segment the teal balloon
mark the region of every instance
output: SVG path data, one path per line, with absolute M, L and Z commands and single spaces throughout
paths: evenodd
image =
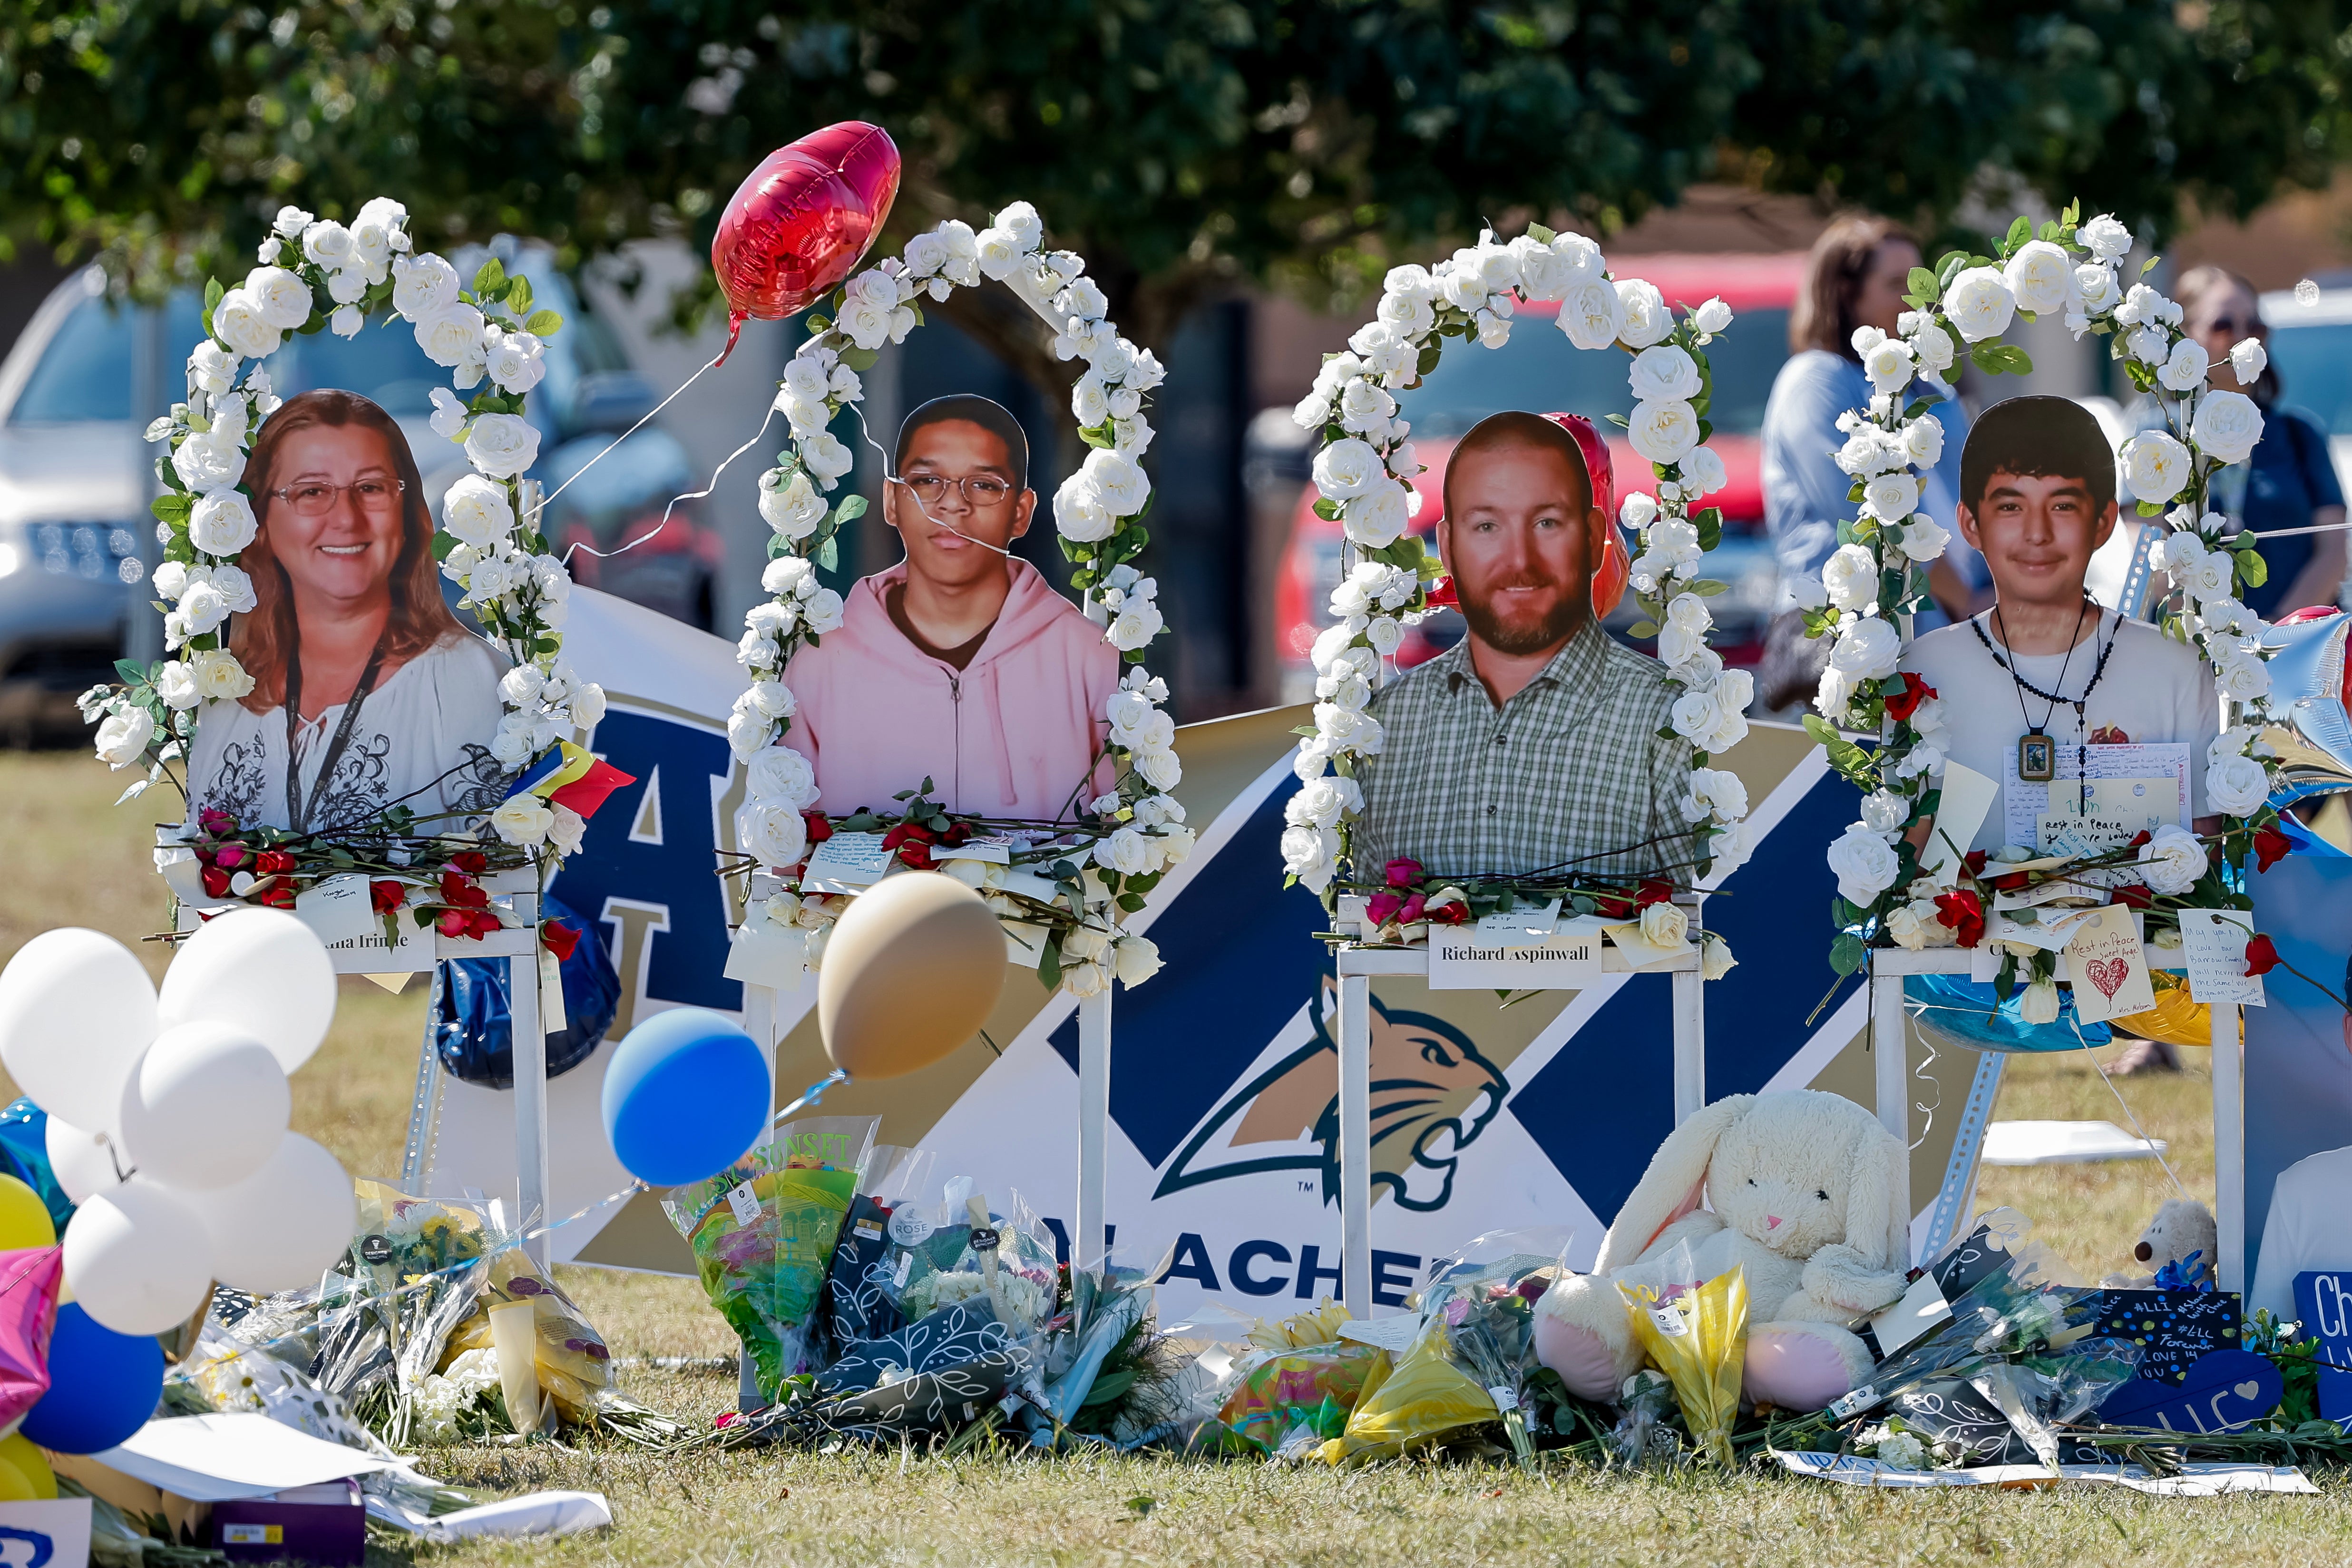
M 744 1155 L 766 1128 L 772 1102 L 772 1072 L 753 1038 L 723 1016 L 703 1009 L 683 1008 L 662 1011 L 632 1029 L 615 1048 L 604 1081 L 602 1103 L 605 1129 L 617 1159 L 633 1176 L 653 1186 L 677 1186 L 709 1178 Z
M 2048 1024 L 2030 1024 L 2021 1016 L 2024 984 L 2015 984 L 2007 1001 L 2000 999 L 1991 983 L 1973 981 L 1960 976 L 1920 974 L 1905 978 L 1905 1000 L 1923 1031 L 1948 1043 L 1977 1050 L 2025 1053 L 2076 1050 L 2085 1045 L 2103 1046 L 2112 1042 L 2112 1033 L 2105 1022 L 2083 1023 L 2076 1017 L 2072 991 L 2061 988 L 2059 1018 Z

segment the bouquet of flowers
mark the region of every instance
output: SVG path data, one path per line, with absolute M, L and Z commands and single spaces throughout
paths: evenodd
M 1702 1452 L 1727 1469 L 1734 1463 L 1729 1433 L 1738 1415 L 1748 1312 L 1744 1270 L 1737 1267 L 1709 1281 L 1698 1281 L 1687 1242 L 1682 1242 L 1653 1263 L 1629 1269 L 1617 1283 L 1634 1334 L 1651 1362 L 1668 1375 L 1693 1440 Z
M 1534 1451 L 1528 1414 L 1541 1369 L 1533 1347 L 1533 1304 L 1565 1269 L 1566 1235 L 1525 1242 L 1535 1250 L 1504 1250 L 1499 1258 L 1490 1254 L 1517 1243 L 1512 1232 L 1480 1238 L 1422 1294 L 1423 1310 L 1446 1327 L 1454 1354 L 1470 1367 L 1498 1408 L 1513 1451 L 1522 1467 L 1533 1464 Z M 1482 1252 L 1490 1255 L 1485 1263 L 1467 1260 Z M 1539 1249 L 1556 1239 L 1557 1251 Z

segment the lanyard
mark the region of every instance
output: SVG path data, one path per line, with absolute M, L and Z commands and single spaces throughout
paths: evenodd
M 287 761 L 286 799 L 289 830 L 296 832 L 309 831 L 309 816 L 327 793 L 335 768 L 348 743 L 363 702 L 372 690 L 383 657 L 384 643 L 380 637 L 344 709 L 320 766 L 317 793 L 307 805 L 302 801 L 297 741 L 299 733 L 301 674 L 299 644 L 289 653 L 285 699 L 288 755 Z

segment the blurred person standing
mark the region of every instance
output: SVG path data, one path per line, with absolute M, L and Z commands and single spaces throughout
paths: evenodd
M 1853 341 L 1857 328 L 1871 327 L 1895 336 L 1911 269 L 1923 265 L 1920 246 L 1903 227 L 1885 218 L 1853 213 L 1833 221 L 1814 244 L 1790 325 L 1791 356 L 1774 379 L 1762 425 L 1762 470 L 1767 530 L 1780 565 L 1782 605 L 1769 628 L 1758 684 L 1761 707 L 1777 710 L 1811 700 L 1826 655 L 1828 643 L 1806 640 L 1792 586 L 1804 579 L 1818 581 L 1823 564 L 1837 547 L 1837 523 L 1857 511 L 1848 496 L 1854 480 L 1834 460 L 1846 437 L 1837 427 L 1841 414 L 1866 406 L 1873 392 Z M 1968 414 L 1938 377 L 1926 376 L 1906 396 L 1942 396 L 1935 415 L 1944 427 L 1943 454 L 1935 467 L 1923 473 L 1919 509 L 1952 533 L 1947 553 L 1929 570 L 1931 601 L 1916 620 L 1919 632 L 1974 613 L 1990 602 L 1990 580 L 1978 552 L 1960 538 L 1955 513 L 1960 453 L 1969 431 Z
M 2215 473 L 2210 501 L 2233 526 L 2257 532 L 2317 527 L 2330 531 L 2260 538 L 2258 548 L 2267 569 L 2266 581 L 2244 592 L 2246 607 L 2267 621 L 2307 606 L 2337 606 L 2347 568 L 2346 505 L 2323 429 L 2311 416 L 2285 405 L 2281 377 L 2260 348 L 2238 357 L 2259 370 L 2249 384 L 2242 381 L 2232 351 L 2250 339 L 2259 346 L 2266 338 L 2255 291 L 2245 278 L 2218 266 L 2202 266 L 2183 274 L 2177 287 L 2184 330 L 2209 356 L 2208 385 L 2212 389 L 2244 392 L 2263 413 L 2263 432 L 2249 461 Z M 2162 424 L 2162 414 L 2144 397 L 2134 408 L 2134 423 L 2141 429 Z

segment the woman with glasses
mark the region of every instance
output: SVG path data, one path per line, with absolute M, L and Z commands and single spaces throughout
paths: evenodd
M 1033 822 L 1067 821 L 1114 781 L 1102 756 L 1108 701 L 1118 688 L 1120 658 L 1101 630 L 1010 548 L 1029 530 L 1038 498 L 1029 486 L 1027 438 L 1008 410 L 983 397 L 961 395 L 936 399 L 912 411 L 901 427 L 884 490 L 882 519 L 898 534 L 905 559 L 850 588 L 839 629 L 824 632 L 796 653 L 783 676 L 799 705 L 786 742 L 811 758 L 825 812 L 898 809 L 894 796 L 932 779 L 931 798 L 955 812 Z
M 349 392 L 321 389 L 289 399 L 260 426 L 244 476 L 261 526 L 240 562 L 252 585 L 253 610 L 236 618 L 229 643 L 255 685 L 242 700 L 207 702 L 200 711 L 189 766 L 191 808 L 226 810 L 241 823 L 310 831 L 352 831 L 399 806 L 415 812 L 416 832 L 452 831 L 498 802 L 506 771 L 489 751 L 503 710 L 497 687 L 509 662 L 491 643 L 462 628 L 444 601 L 431 544 L 433 529 L 416 464 L 397 424 L 379 405 Z
M 2230 360 L 2231 349 L 2244 339 L 2267 339 L 2254 289 L 2243 277 L 2219 267 L 2204 266 L 2185 272 L 2177 287 L 2184 330 L 2205 349 L 2210 360 L 2208 385 L 2215 389 L 2243 392 L 2262 408 L 2265 427 L 2249 462 L 2217 473 L 2211 504 L 2237 527 L 2256 531 L 2336 526 L 2329 531 L 2263 538 L 2257 545 L 2267 570 L 2266 581 L 2245 591 L 2244 601 L 2254 613 L 2272 621 L 2299 608 L 2336 605 L 2346 574 L 2345 504 L 2324 431 L 2309 415 L 2285 405 L 2277 369 L 2266 367 L 2251 386 L 2242 386 Z M 2144 402 L 2138 415 L 2143 427 L 2160 423 L 2161 415 Z

